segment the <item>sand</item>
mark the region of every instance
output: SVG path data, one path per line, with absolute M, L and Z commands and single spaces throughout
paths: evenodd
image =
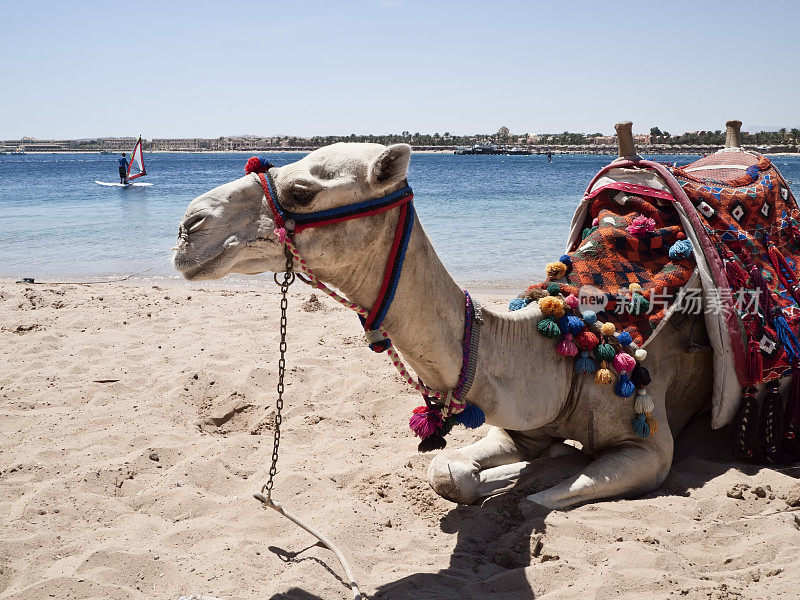
M 255 278 L 251 289 L 230 290 L 193 285 L 157 286 L 147 283 L 86 286 L 0 284 L 0 599 L 173 599 L 198 593 L 224 599 L 286 598 L 301 600 L 350 598 L 338 561 L 309 535 L 251 498 L 267 476 L 272 444 L 278 337 L 278 298 L 275 285 Z M 384 358 L 365 348 L 356 317 L 325 298 L 311 302 L 309 288 L 297 285 L 291 292 L 289 318 L 289 368 L 276 498 L 337 542 L 349 558 L 361 586 L 368 596 L 395 599 L 650 598 L 797 598 L 800 581 L 800 514 L 786 504 L 800 492 L 791 472 L 732 463 L 725 432 L 712 434 L 702 418 L 679 440 L 675 466 L 662 489 L 638 499 L 603 502 L 526 521 L 517 508 L 519 499 L 576 471 L 582 458 L 537 460 L 516 490 L 476 506 L 457 506 L 433 494 L 424 477 L 431 456 L 420 455 L 407 428 L 408 414 L 420 400 L 407 390 Z M 462 445 L 483 434 L 459 429 L 451 435 L 450 444 Z M 477 291 L 484 303 L 500 305 L 503 301 Z

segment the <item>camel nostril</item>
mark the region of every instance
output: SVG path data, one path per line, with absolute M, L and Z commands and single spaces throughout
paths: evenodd
M 195 231 L 199 229 L 202 225 L 206 217 L 203 215 L 199 215 L 186 220 L 180 225 L 179 230 L 179 235 L 186 235 Z

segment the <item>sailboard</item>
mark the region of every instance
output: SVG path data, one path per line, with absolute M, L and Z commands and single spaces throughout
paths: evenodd
M 146 175 L 146 172 L 144 164 L 142 149 L 142 139 L 140 135 L 131 154 L 131 158 L 128 164 L 127 175 L 128 180 L 132 180 L 140 177 Z
M 150 187 L 154 185 L 153 183 L 143 182 L 120 183 L 116 182 L 107 182 L 96 180 L 95 179 L 95 183 L 102 186 L 115 187 Z

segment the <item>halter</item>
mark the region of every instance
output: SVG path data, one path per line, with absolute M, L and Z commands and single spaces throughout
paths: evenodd
M 464 290 L 466 306 L 461 370 L 456 388 L 444 394 L 412 379 L 382 326 L 383 321 L 395 296 L 415 218 L 412 189 L 407 185 L 385 196 L 331 209 L 305 213 L 292 212 L 281 205 L 269 170 L 275 166 L 263 159 L 253 157 L 246 162 L 245 173 L 257 173 L 273 218 L 278 239 L 308 278 L 306 282 L 358 313 L 370 348 L 376 352 L 386 351 L 392 363 L 410 386 L 423 395 L 426 404 L 415 409 L 410 422 L 411 429 L 422 439 L 418 449 L 425 451 L 441 448 L 445 445 L 444 436 L 456 422 L 472 429 L 483 424 L 485 417 L 480 409 L 464 400 L 473 382 L 477 361 L 477 349 L 482 321 L 480 306 Z M 319 280 L 296 249 L 293 238 L 303 230 L 331 225 L 349 220 L 383 213 L 398 207 L 400 212 L 382 283 L 376 299 L 369 311 L 342 297 Z M 442 406 L 435 405 L 434 400 L 444 401 Z
M 299 213 L 290 211 L 281 205 L 274 187 L 272 176 L 267 172 L 257 172 L 276 225 L 276 230 L 283 229 L 290 240 L 303 230 L 331 225 L 349 220 L 380 214 L 399 207 L 400 212 L 391 249 L 378 295 L 371 309 L 366 317 L 360 316 L 371 349 L 377 352 L 385 351 L 390 345 L 390 340 L 380 333 L 381 326 L 395 295 L 414 222 L 413 191 L 408 185 L 385 196 L 342 207 L 306 213 Z

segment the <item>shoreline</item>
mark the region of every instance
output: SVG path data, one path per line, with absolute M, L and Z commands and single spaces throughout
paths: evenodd
M 273 279 L 272 274 L 263 274 L 256 276 L 226 277 L 219 280 L 189 281 L 181 277 L 154 276 L 148 277 L 134 275 L 130 276 L 121 275 L 117 276 L 75 277 L 62 276 L 58 277 L 47 277 L 41 280 L 34 276 L 34 283 L 16 283 L 22 278 L 0 276 L 0 286 L 9 285 L 44 287 L 51 286 L 120 286 L 145 289 L 154 287 L 209 292 L 219 291 L 234 292 L 277 292 L 278 288 Z M 484 294 L 503 299 L 510 299 L 515 297 L 527 288 L 531 282 L 524 283 L 516 280 L 459 280 L 458 285 L 472 292 Z M 318 291 L 298 281 L 298 285 L 292 286 L 295 292 L 307 292 L 325 296 L 324 292 Z
M 316 149 L 301 150 L 293 149 L 269 149 L 267 150 L 242 150 L 212 151 L 190 150 L 148 150 L 145 154 L 215 154 L 246 155 L 269 154 L 307 154 Z M 116 156 L 119 152 L 103 153 L 98 150 L 88 150 L 84 151 L 76 150 L 63 151 L 49 150 L 47 151 L 27 151 L 22 155 L 7 155 L 11 156 L 40 155 L 67 155 L 72 154 L 110 156 Z M 583 156 L 615 156 L 617 151 L 615 147 L 609 146 L 593 152 L 583 152 L 564 150 L 557 148 L 551 150 L 552 154 L 560 156 L 578 155 Z M 671 156 L 696 155 L 697 153 L 677 151 L 641 152 L 647 156 Z M 412 154 L 447 154 L 454 155 L 454 151 L 450 149 L 435 150 L 431 149 L 412 149 Z M 774 153 L 761 153 L 767 157 L 793 157 L 800 156 L 800 152 L 778 152 Z M 544 156 L 546 151 L 542 151 L 520 156 Z M 495 156 L 514 156 L 505 154 L 499 154 Z

